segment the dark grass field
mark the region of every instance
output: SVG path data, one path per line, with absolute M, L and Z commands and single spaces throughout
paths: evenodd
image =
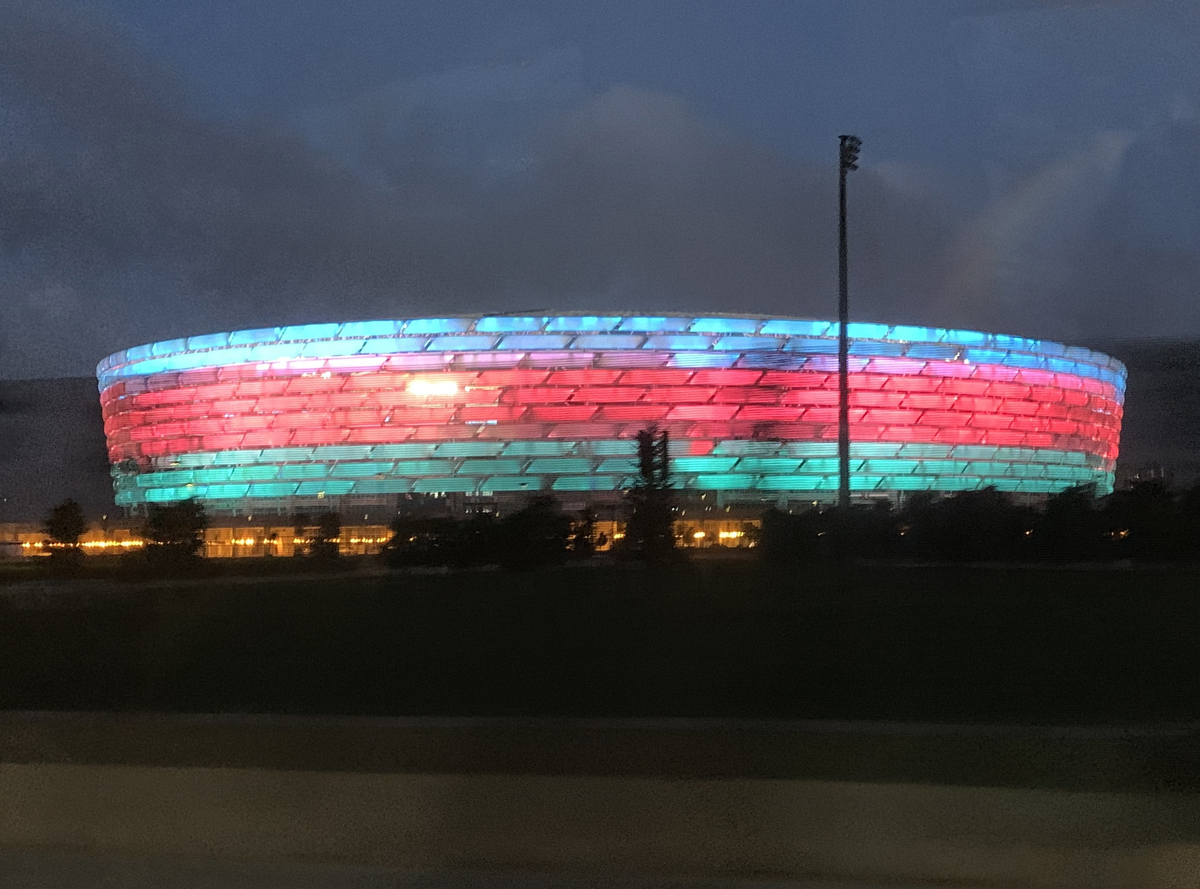
M 122 583 L 62 580 L 0 587 L 0 709 L 91 710 L 434 716 L 632 716 L 901 720 L 974 723 L 1177 723 L 1200 719 L 1200 572 L 1181 569 L 1080 569 L 863 566 L 772 571 L 752 562 L 701 561 L 657 570 L 623 566 L 571 567 L 522 574 L 344 575 Z

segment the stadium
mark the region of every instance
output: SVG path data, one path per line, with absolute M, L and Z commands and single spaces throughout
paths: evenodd
M 364 321 L 244 330 L 157 342 L 120 351 L 98 364 L 97 375 L 117 504 L 131 511 L 197 497 L 212 512 L 272 512 L 389 504 L 413 496 L 512 499 L 539 492 L 576 502 L 615 503 L 636 478 L 634 435 L 652 424 L 669 433 L 674 487 L 686 498 L 694 494 L 728 505 L 833 500 L 837 492 L 837 323 L 816 320 L 738 315 L 555 315 L 539 313 Z M 897 325 L 850 323 L 851 486 L 856 498 L 901 498 L 909 492 L 985 489 L 1037 496 L 1087 483 L 1111 492 L 1120 434 L 1126 370 L 1119 361 L 1088 349 L 1000 334 Z

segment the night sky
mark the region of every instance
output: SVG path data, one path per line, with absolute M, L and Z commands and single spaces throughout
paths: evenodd
M 1141 336 L 1200 337 L 1200 5 L 1191 0 L 1060 2 L 966 0 L 777 2 L 607 0 L 603 3 L 477 2 L 162 0 L 0 0 L 0 378 L 86 376 L 107 353 L 145 341 L 242 327 L 458 312 L 574 309 L 762 312 L 827 318 L 836 311 L 836 151 L 839 132 L 863 137 L 862 169 L 851 177 L 851 293 L 853 318 L 980 328 L 1084 343 Z

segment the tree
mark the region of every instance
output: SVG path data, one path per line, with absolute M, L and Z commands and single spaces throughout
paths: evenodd
M 507 531 L 491 512 L 475 512 L 466 521 L 446 515 L 398 515 L 391 524 L 393 535 L 381 552 L 389 567 L 440 566 L 459 568 L 478 567 L 501 563 Z
M 80 537 L 87 531 L 88 523 L 79 504 L 71 498 L 54 507 L 43 523 L 43 530 L 54 542 L 66 547 L 77 548 Z
M 626 528 L 626 546 L 634 553 L 652 560 L 663 558 L 673 551 L 675 543 L 673 530 L 672 497 L 669 458 L 669 438 L 666 432 L 659 433 L 656 427 L 652 426 L 637 433 L 637 455 L 639 470 L 638 480 L 628 493 L 629 515 Z
M 501 565 L 507 569 L 524 569 L 559 564 L 566 560 L 568 552 L 567 547 L 571 529 L 570 519 L 563 513 L 557 501 L 553 497 L 540 496 L 532 498 L 525 507 L 504 517 L 500 523 L 501 548 L 500 553 Z
M 57 546 L 50 549 L 51 563 L 58 566 L 76 565 L 80 563 L 82 552 L 79 548 L 79 538 L 86 532 L 88 524 L 78 503 L 71 498 L 54 507 L 43 523 L 43 530 Z
M 447 549 L 447 557 L 445 563 L 453 567 L 476 567 L 496 564 L 501 561 L 502 545 L 500 524 L 492 512 L 476 512 L 465 521 L 457 521 Z
M 1195 550 L 1194 540 L 1189 538 L 1186 525 L 1181 522 L 1183 510 L 1175 495 L 1161 478 L 1136 482 L 1130 489 L 1113 493 L 1106 500 L 1101 516 L 1101 524 L 1112 542 L 1112 551 L 1117 557 L 1153 560 L 1172 560 L 1191 554 Z
M 594 555 L 596 546 L 595 533 L 596 514 L 590 508 L 586 508 L 578 514 L 576 521 L 572 524 L 570 546 L 571 551 L 576 558 L 589 558 Z
M 759 553 L 762 559 L 769 563 L 791 563 L 816 560 L 820 553 L 822 524 L 819 511 L 815 508 L 796 514 L 786 513 L 772 507 L 763 514 L 759 542 Z
M 908 529 L 911 553 L 921 558 L 960 561 L 1004 561 L 1028 555 L 1028 534 L 1033 528 L 1035 517 L 1030 509 L 1015 505 L 1007 494 L 991 486 L 976 490 L 961 491 L 942 499 L 911 497 L 904 511 L 903 520 Z
M 185 562 L 195 558 L 204 545 L 203 534 L 207 524 L 207 518 L 202 504 L 198 500 L 190 499 L 176 504 L 168 505 L 152 504 L 149 508 L 148 517 L 142 533 L 153 544 L 147 548 L 147 555 L 152 559 L 172 563 Z
M 342 527 L 340 515 L 334 512 L 323 512 L 316 515 L 315 529 L 309 544 L 309 553 L 316 558 L 327 559 L 336 559 L 339 555 L 339 539 Z
M 457 521 L 449 516 L 426 516 L 398 515 L 391 523 L 392 538 L 383 547 L 382 554 L 387 565 L 394 568 L 421 566 L 448 565 L 450 544 L 457 534 Z
M 323 559 L 333 559 L 338 557 L 340 549 L 341 519 L 339 513 L 326 511 L 310 515 L 301 511 L 292 515 L 294 538 L 294 546 L 293 555 L 298 557 L 307 555 Z
M 1049 496 L 1034 531 L 1033 542 L 1035 550 L 1044 559 L 1062 561 L 1092 559 L 1101 554 L 1103 535 L 1100 516 L 1096 509 L 1096 489 L 1094 484 L 1071 487 Z
M 305 550 L 307 542 L 307 533 L 311 523 L 308 515 L 303 512 L 296 512 L 292 517 L 294 534 L 293 541 L 293 556 L 299 557 L 305 555 Z

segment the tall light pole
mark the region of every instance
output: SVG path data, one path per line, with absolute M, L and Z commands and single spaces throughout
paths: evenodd
M 839 468 L 839 507 L 844 511 L 848 509 L 850 500 L 849 452 L 850 448 L 849 421 L 848 344 L 848 262 L 847 239 L 847 202 L 846 181 L 848 171 L 856 170 L 858 157 L 862 142 L 857 136 L 841 134 L 839 158 L 839 340 L 838 357 L 839 379 L 838 446 Z

